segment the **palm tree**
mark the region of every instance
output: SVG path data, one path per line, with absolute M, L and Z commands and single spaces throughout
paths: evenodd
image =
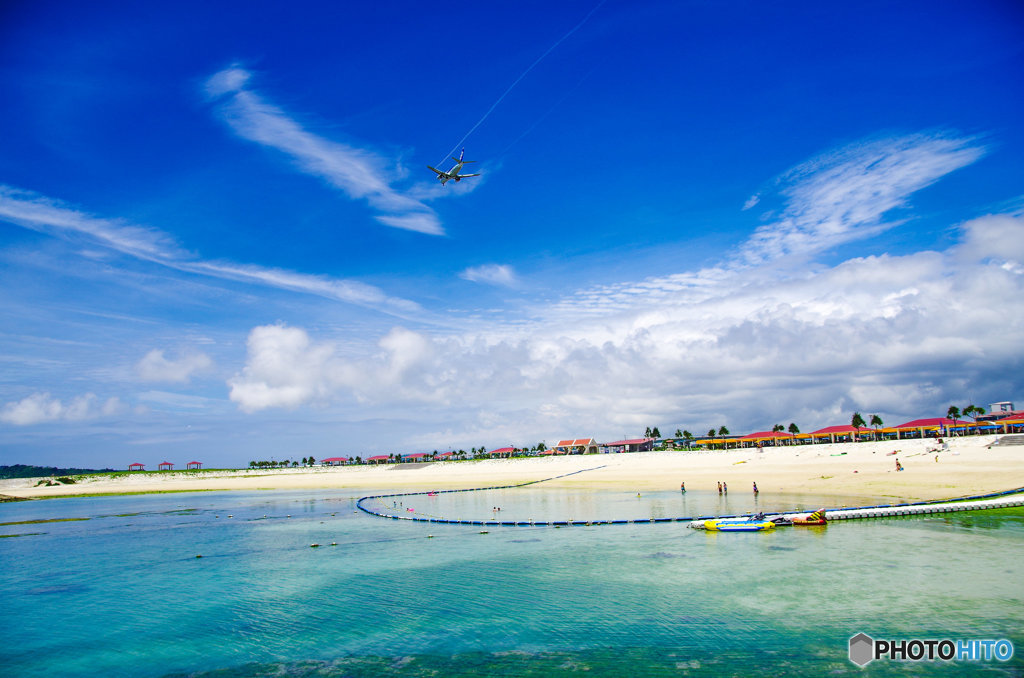
M 866 424 L 865 420 L 859 412 L 854 412 L 854 413 L 851 419 L 851 425 L 856 429 L 853 436 L 853 441 L 856 442 L 858 438 L 859 429 L 864 428 Z
M 877 441 L 877 428 L 884 425 L 882 420 L 877 414 L 873 414 L 870 419 L 870 426 L 874 427 L 874 437 Z
M 784 431 L 784 426 L 781 424 L 777 424 L 773 426 L 772 432 L 779 432 Z
M 947 418 L 954 420 L 954 426 L 956 426 L 958 421 L 959 417 L 962 416 L 960 411 L 958 407 L 951 405 L 947 412 Z
M 675 432 L 675 437 L 678 438 L 682 437 L 683 435 L 682 431 L 681 430 L 677 428 Z
M 970 416 L 977 423 L 977 417 L 985 414 L 986 412 L 985 408 L 971 404 L 963 410 L 962 414 L 965 416 Z
M 796 435 L 800 433 L 800 429 L 799 428 L 794 422 L 791 422 L 788 429 L 788 432 L 794 435 Z

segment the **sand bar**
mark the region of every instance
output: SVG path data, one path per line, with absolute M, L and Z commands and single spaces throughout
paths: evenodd
M 915 500 L 951 498 L 1024 487 L 1024 446 L 993 445 L 998 436 L 975 436 L 948 440 L 949 450 L 929 452 L 938 445 L 933 439 L 817 445 L 720 451 L 607 454 L 429 463 L 420 465 L 386 465 L 226 471 L 138 473 L 114 477 L 86 477 L 71 485 L 35 487 L 38 479 L 0 480 L 0 494 L 30 498 L 93 494 L 181 491 L 296 489 L 350 489 L 355 491 L 456 489 L 513 484 L 558 476 L 585 469 L 594 469 L 545 484 L 554 488 L 594 489 L 677 490 L 684 481 L 688 490 L 714 490 L 718 481 L 727 482 L 730 493 L 750 492 L 755 481 L 762 496 L 810 494 L 845 498 L 892 498 Z M 897 457 L 906 470 L 896 472 Z

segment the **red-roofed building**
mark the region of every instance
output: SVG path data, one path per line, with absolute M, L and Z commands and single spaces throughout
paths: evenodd
M 159 470 L 172 470 L 173 468 L 173 464 L 165 461 L 159 464 L 158 467 Z
M 789 433 L 778 431 L 765 431 L 763 432 L 757 432 L 745 435 L 738 439 L 739 445 L 749 447 L 767 444 L 774 446 L 783 443 L 792 444 L 795 436 Z
M 349 462 L 349 458 L 343 457 L 333 457 L 321 460 L 321 464 L 333 466 L 346 464 Z
M 376 455 L 367 458 L 367 462 L 371 462 L 376 464 L 381 463 L 388 462 L 390 458 L 388 455 Z
M 442 452 L 437 454 L 435 458 L 439 460 L 446 460 L 452 457 L 455 453 L 451 451 Z
M 616 453 L 627 452 L 636 452 L 649 451 L 653 449 L 655 438 L 643 438 L 641 439 L 634 439 L 622 440 L 603 444 L 602 447 L 608 448 L 610 452 Z
M 141 463 L 133 463 L 128 466 L 128 471 L 143 471 L 145 466 Z
M 813 440 L 818 439 L 828 439 L 829 443 L 843 442 L 855 440 L 859 437 L 874 434 L 874 430 L 864 427 L 855 427 L 851 425 L 840 425 L 836 426 L 832 426 L 817 430 L 807 435 Z
M 557 451 L 556 454 L 595 454 L 599 452 L 599 447 L 596 441 L 592 437 L 587 439 L 569 439 L 559 441 L 555 447 Z
M 543 450 L 538 454 L 547 456 L 548 455 L 552 455 L 557 454 L 557 452 L 554 448 L 550 448 L 548 449 Z
M 422 461 L 426 458 L 430 457 L 430 453 L 409 453 L 411 454 L 402 455 L 402 460 L 417 461 Z
M 188 461 L 186 468 L 189 469 L 201 469 L 202 465 L 202 463 L 197 461 L 190 461 L 189 463 Z
M 958 426 L 966 422 L 955 422 L 954 420 L 945 418 L 926 418 L 911 421 L 894 427 L 882 429 L 885 433 L 896 432 L 897 438 L 916 437 L 924 437 L 928 435 L 933 435 L 937 436 L 946 435 L 950 427 Z
M 489 451 L 488 455 L 492 457 L 511 457 L 515 450 L 515 447 L 504 447 Z

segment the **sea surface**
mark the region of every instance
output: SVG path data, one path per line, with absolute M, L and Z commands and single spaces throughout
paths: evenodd
M 1024 675 L 1024 513 L 1019 509 L 830 523 L 826 528 L 782 528 L 766 533 L 710 533 L 686 528 L 686 523 L 553 527 L 490 527 L 426 524 L 377 518 L 356 510 L 357 493 L 324 490 L 198 493 L 62 499 L 0 504 L 0 674 L 7 676 L 806 676 Z M 582 491 L 541 486 L 374 500 L 372 506 L 400 515 L 489 520 L 589 520 L 653 518 L 831 507 L 855 501 L 745 493 Z M 1011 661 L 906 662 L 878 660 L 861 669 L 848 660 L 848 639 L 861 631 L 879 639 L 1008 639 L 1016 650 Z

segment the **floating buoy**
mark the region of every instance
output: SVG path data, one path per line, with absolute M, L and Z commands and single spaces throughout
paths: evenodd
M 427 538 L 432 538 L 435 536 L 431 534 L 429 534 L 428 533 Z
M 201 558 L 204 557 L 200 554 L 196 554 L 195 558 Z
M 337 542 L 333 542 L 332 541 L 331 546 L 337 546 Z
M 310 546 L 313 548 L 319 547 L 321 545 L 318 543 L 312 543 Z
M 233 515 L 229 515 L 226 517 L 230 518 L 233 518 Z
M 490 532 L 488 531 L 480 531 L 479 534 L 487 534 Z

